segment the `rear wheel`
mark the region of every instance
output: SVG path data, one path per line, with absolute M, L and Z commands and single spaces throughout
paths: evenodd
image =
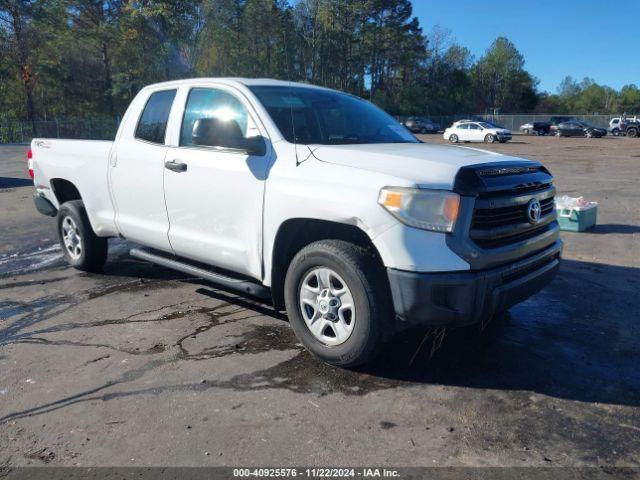
M 528 129 L 524 129 L 523 132 L 524 135 L 528 135 L 530 134 L 530 130 Z
M 352 367 L 365 363 L 375 355 L 381 343 L 385 323 L 393 316 L 389 301 L 390 297 L 383 268 L 378 260 L 365 248 L 340 240 L 322 240 L 311 244 L 301 250 L 293 259 L 288 269 L 285 282 L 285 303 L 291 325 L 296 335 L 311 353 L 328 363 L 346 367 Z
M 634 138 L 638 137 L 638 129 L 634 128 L 629 128 L 626 133 L 628 137 Z
M 82 201 L 75 200 L 63 203 L 58 212 L 57 222 L 60 242 L 64 257 L 69 264 L 79 270 L 95 272 L 101 270 L 107 258 L 108 242 L 106 238 L 96 236 L 92 228 Z
M 496 139 L 495 135 L 491 134 L 487 134 L 484 139 L 485 143 L 494 143 Z
M 459 139 L 457 135 L 455 134 L 451 134 L 449 138 L 450 143 L 458 143 Z
M 427 133 L 427 129 L 423 127 L 420 129 L 420 133 L 422 134 L 426 134 Z

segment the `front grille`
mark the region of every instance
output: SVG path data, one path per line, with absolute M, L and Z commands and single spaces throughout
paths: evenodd
M 486 169 L 479 170 L 478 173 L 481 177 L 493 176 L 512 175 L 516 175 L 520 174 L 536 172 L 540 170 L 540 166 L 527 166 L 525 167 L 497 167 Z
M 489 197 L 477 198 L 471 225 L 470 237 L 477 245 L 483 248 L 495 248 L 523 241 L 541 234 L 548 230 L 550 223 L 554 221 L 556 217 L 554 202 L 555 189 L 548 184 L 541 187 L 526 189 L 520 189 L 514 194 L 513 190 L 494 193 Z M 528 202 L 534 198 L 538 198 L 541 208 L 541 215 L 539 221 L 535 224 L 530 223 L 527 214 Z

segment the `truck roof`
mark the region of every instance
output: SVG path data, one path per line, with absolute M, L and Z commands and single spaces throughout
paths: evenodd
M 326 88 L 304 83 L 264 78 L 223 77 L 197 77 L 195 78 L 181 79 L 147 85 L 142 89 L 155 89 L 159 87 L 172 87 L 184 85 L 188 85 L 194 83 L 219 83 L 235 86 L 243 86 L 247 87 L 254 86 L 293 86 L 309 88 L 322 89 L 327 90 Z

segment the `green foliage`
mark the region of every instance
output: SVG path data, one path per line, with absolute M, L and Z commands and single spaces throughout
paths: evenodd
M 180 78 L 204 76 L 268 77 L 313 83 L 343 90 L 371 100 L 395 115 L 422 114 L 438 115 L 499 110 L 503 113 L 537 111 L 588 113 L 640 112 L 640 91 L 632 84 L 617 92 L 587 79 L 579 83 L 568 76 L 556 96 L 537 92 L 537 80 L 525 70 L 524 57 L 508 39 L 499 36 L 477 63 L 468 49 L 450 40 L 448 32 L 436 27 L 427 35 L 414 15 L 409 0 L 0 0 L 0 120 L 41 120 L 57 118 L 111 118 L 122 114 L 135 94 L 146 84 Z
M 537 82 L 524 68 L 524 58 L 512 42 L 503 37 L 498 37 L 472 70 L 472 79 L 473 89 L 476 94 L 476 110 L 481 111 L 499 110 L 503 113 L 519 111 L 524 112 L 531 111 L 535 106 L 537 102 L 536 86 Z

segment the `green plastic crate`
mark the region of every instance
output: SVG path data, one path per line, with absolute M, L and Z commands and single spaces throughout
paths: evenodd
M 558 222 L 561 230 L 565 231 L 582 232 L 596 225 L 597 215 L 597 202 L 591 202 L 591 204 L 583 207 L 561 208 L 557 208 L 557 212 Z

